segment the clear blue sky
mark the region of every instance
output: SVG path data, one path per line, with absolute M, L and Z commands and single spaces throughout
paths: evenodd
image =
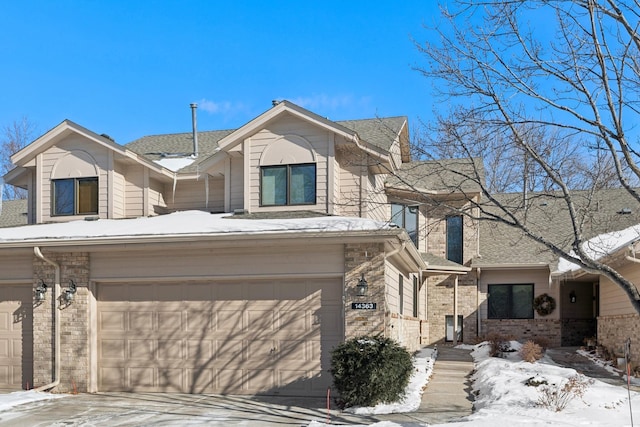
M 0 2 L 0 125 L 4 126 L 26 115 L 42 134 L 67 118 L 98 133 L 106 133 L 122 144 L 145 135 L 191 131 L 190 103 L 198 102 L 198 130 L 230 129 L 238 127 L 270 108 L 272 99 L 287 99 L 333 120 L 405 115 L 416 125 L 419 119 L 428 119 L 433 109 L 430 83 L 412 66 L 427 65 L 411 39 L 422 41 L 430 36 L 422 24 L 432 24 L 439 16 L 436 0 L 380 1 L 141 1 L 67 1 L 5 1 Z

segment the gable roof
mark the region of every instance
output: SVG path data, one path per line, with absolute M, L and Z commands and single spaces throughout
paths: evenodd
M 67 137 L 73 134 L 81 135 L 95 143 L 105 147 L 121 156 L 142 164 L 148 167 L 159 174 L 169 177 L 174 176 L 168 170 L 154 163 L 145 157 L 117 143 L 106 136 L 99 135 L 67 119 L 65 119 L 59 124 L 11 156 L 11 161 L 16 167 L 5 175 L 10 178 L 7 182 L 18 177 L 23 172 L 25 167 L 33 166 L 33 160 L 37 154 Z
M 556 269 L 559 258 L 540 243 L 535 242 L 520 230 L 501 223 L 482 220 L 480 224 L 480 256 L 474 260 L 473 265 L 483 267 L 513 265 L 549 265 L 552 271 Z M 640 223 L 640 205 L 625 189 L 603 189 L 595 193 L 591 199 L 589 191 L 575 191 L 571 194 L 581 221 L 585 221 L 582 231 L 583 241 L 601 234 L 623 229 Z M 566 251 L 570 251 L 574 240 L 574 233 L 565 202 L 559 197 L 559 193 L 530 193 L 528 197 L 528 208 L 526 212 L 526 224 L 535 232 L 540 232 L 550 241 Z M 523 195 L 519 193 L 495 194 L 496 200 L 518 213 L 519 217 L 524 218 L 524 211 L 520 209 Z M 491 211 L 496 207 L 486 207 Z
M 400 132 L 406 127 L 407 117 L 395 117 L 340 121 L 332 121 L 288 101 L 284 100 L 279 102 L 271 108 L 238 129 L 210 131 L 198 131 L 198 157 L 189 165 L 177 170 L 181 173 L 193 172 L 210 166 L 212 156 L 221 149 L 228 148 L 240 142 L 249 135 L 261 129 L 267 123 L 282 114 L 290 114 L 342 135 L 346 138 L 374 151 L 376 155 L 387 155 L 390 148 Z M 127 148 L 153 161 L 176 156 L 190 156 L 193 152 L 193 141 L 192 132 L 146 136 L 126 144 Z
M 0 228 L 18 226 L 27 224 L 27 211 L 28 203 L 26 199 L 20 199 L 18 200 L 12 200 L 0 201 Z

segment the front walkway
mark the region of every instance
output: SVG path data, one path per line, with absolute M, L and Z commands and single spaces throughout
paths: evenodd
M 474 363 L 469 350 L 449 347 L 440 347 L 433 372 L 422 397 L 421 405 L 417 411 L 403 414 L 376 415 L 377 419 L 402 423 L 413 423 L 440 424 L 454 421 L 471 414 L 473 409 L 473 396 L 470 376 L 474 368 Z

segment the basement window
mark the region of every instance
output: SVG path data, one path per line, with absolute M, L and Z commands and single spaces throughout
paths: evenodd
M 98 213 L 98 177 L 91 177 L 89 178 L 78 178 L 60 179 L 52 180 L 52 215 L 57 216 L 84 215 Z

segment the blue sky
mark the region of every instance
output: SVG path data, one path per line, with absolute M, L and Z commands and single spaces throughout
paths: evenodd
M 252 1 L 30 1 L 17 2 L 3 1 L 0 8 L 0 55 L 4 58 L 0 73 L 0 125 L 4 126 L 26 115 L 36 126 L 40 135 L 67 118 L 98 133 L 106 133 L 122 144 L 145 135 L 191 131 L 190 103 L 198 102 L 198 130 L 230 129 L 238 127 L 270 108 L 272 99 L 287 99 L 333 120 L 406 115 L 412 124 L 428 119 L 433 109 L 430 83 L 411 67 L 427 64 L 412 40 L 424 41 L 430 36 L 423 24 L 432 25 L 439 15 L 437 1 Z

